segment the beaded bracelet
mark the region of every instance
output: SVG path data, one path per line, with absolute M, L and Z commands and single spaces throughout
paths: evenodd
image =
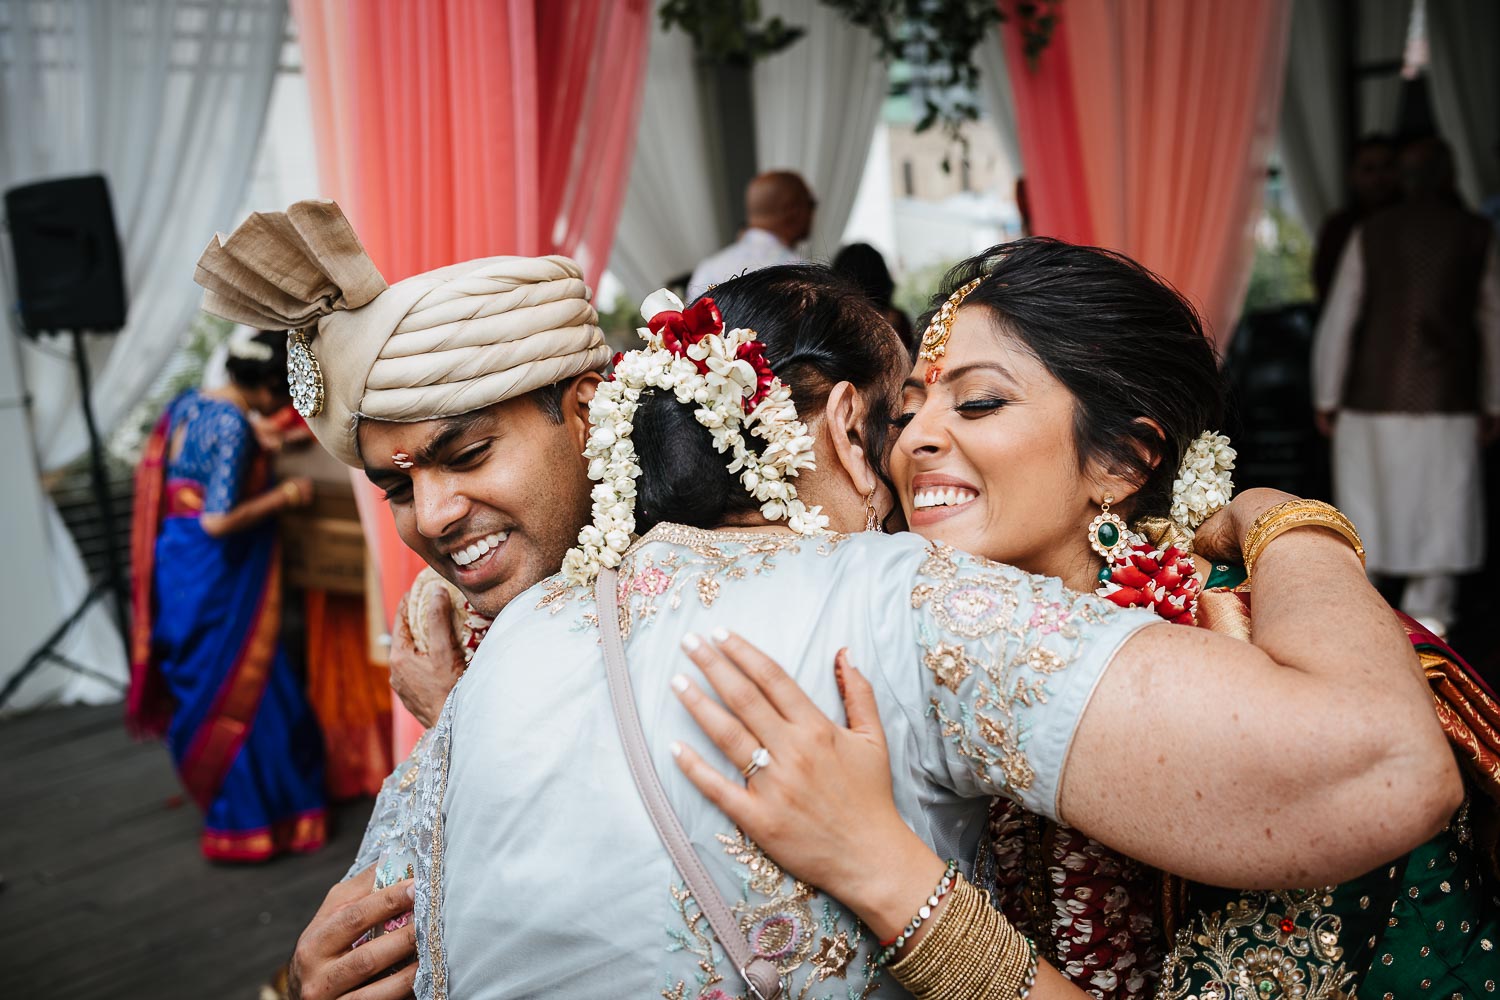
M 1034 940 L 1027 938 L 1026 942 L 1029 950 L 1028 962 L 1021 986 L 1017 994 L 1018 1000 L 1028 1000 L 1038 975 L 1039 963 L 1037 948 Z
M 1035 943 L 1024 936 L 992 905 L 988 897 L 959 876 L 943 912 L 934 918 L 928 934 L 889 968 L 892 975 L 917 1000 L 1026 1000 L 1034 986 L 1039 962 Z
M 921 925 L 931 917 L 934 910 L 945 896 L 953 889 L 958 872 L 957 860 L 949 859 L 943 876 L 930 896 L 904 928 L 893 938 L 880 944 L 881 950 L 875 960 L 879 966 L 887 966 Z

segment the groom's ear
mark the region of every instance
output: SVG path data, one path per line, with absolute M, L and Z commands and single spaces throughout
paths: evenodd
M 580 456 L 586 447 L 590 429 L 589 406 L 598 387 L 604 380 L 599 372 L 587 372 L 575 377 L 563 388 L 560 401 L 562 422 L 574 439 Z
M 822 425 L 835 455 L 855 489 L 862 495 L 867 494 L 876 487 L 878 480 L 869 460 L 864 431 L 866 405 L 864 399 L 849 381 L 840 381 L 830 391 L 823 413 Z

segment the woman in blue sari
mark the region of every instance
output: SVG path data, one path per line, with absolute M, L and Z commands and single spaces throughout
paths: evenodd
M 322 744 L 309 701 L 280 641 L 281 573 L 275 514 L 311 500 L 311 482 L 289 479 L 270 489 L 266 454 L 259 448 L 249 420 L 250 410 L 270 415 L 288 402 L 285 334 L 264 332 L 232 343 L 228 365 L 230 384 L 220 390 L 188 390 L 171 402 L 145 447 L 137 473 L 132 550 L 133 593 L 132 678 L 126 717 L 137 734 L 164 736 L 186 789 L 204 812 L 203 855 L 221 861 L 262 861 L 284 851 L 307 852 L 321 847 L 325 839 Z

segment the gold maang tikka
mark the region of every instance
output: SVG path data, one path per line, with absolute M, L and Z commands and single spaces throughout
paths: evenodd
M 918 358 L 932 363 L 937 361 L 943 357 L 950 334 L 951 326 L 962 303 L 984 280 L 982 276 L 966 283 L 953 292 L 934 315 L 930 321 L 921 341 Z

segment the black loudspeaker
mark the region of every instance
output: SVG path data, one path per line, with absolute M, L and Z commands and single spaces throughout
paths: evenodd
M 4 197 L 16 264 L 20 315 L 26 332 L 31 336 L 50 331 L 117 331 L 125 325 L 126 299 L 120 252 L 108 187 L 103 176 L 93 175 L 36 183 L 11 189 Z

